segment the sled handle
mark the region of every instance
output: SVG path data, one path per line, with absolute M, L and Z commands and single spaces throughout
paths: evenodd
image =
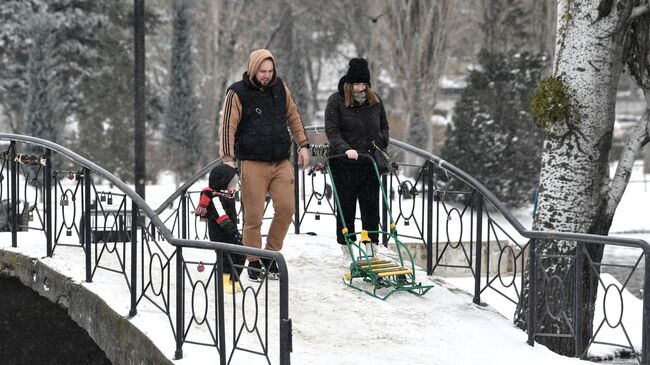
M 381 178 L 381 174 L 380 174 L 376 164 L 374 158 L 368 154 L 363 153 L 359 153 L 359 159 L 369 160 L 373 167 L 378 181 L 384 204 L 385 208 L 388 213 L 389 223 L 389 227 L 391 227 L 391 231 L 393 231 L 395 226 L 392 216 L 390 206 Z M 338 194 L 332 173 L 330 167 L 327 170 L 332 186 L 333 193 L 339 212 L 339 216 L 342 222 L 342 228 L 347 229 L 343 215 Z M 346 154 L 336 154 L 338 155 L 327 156 L 327 164 L 329 165 L 330 160 L 335 159 L 348 159 Z

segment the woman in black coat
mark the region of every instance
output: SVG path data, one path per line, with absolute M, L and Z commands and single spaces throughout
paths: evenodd
M 367 61 L 362 58 L 355 58 L 349 61 L 349 69 L 339 82 L 338 91 L 329 97 L 325 111 L 325 129 L 332 154 L 345 154 L 347 159 L 338 158 L 330 160 L 330 166 L 339 198 L 343 215 L 349 232 L 355 232 L 356 203 L 359 202 L 363 230 L 372 231 L 379 230 L 379 183 L 373 165 L 366 159 L 359 159 L 359 154 L 373 155 L 376 148 L 386 149 L 389 138 L 389 129 L 384 106 L 379 96 L 372 91 Z M 337 240 L 339 244 L 345 245 L 340 217 L 337 217 Z M 370 234 L 371 242 L 378 242 L 378 233 Z

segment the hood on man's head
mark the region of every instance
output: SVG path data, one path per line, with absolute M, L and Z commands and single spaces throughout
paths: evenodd
M 271 85 L 275 82 L 278 73 L 277 66 L 275 59 L 271 52 L 265 49 L 260 49 L 252 51 L 248 58 L 247 71 L 248 77 L 251 82 L 255 84 L 255 76 L 262 64 L 266 59 L 271 59 L 273 63 L 274 67 L 274 72 L 273 77 L 270 82 Z

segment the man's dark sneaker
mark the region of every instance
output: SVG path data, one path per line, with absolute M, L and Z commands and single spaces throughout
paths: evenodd
M 277 262 L 274 260 L 271 264 L 269 270 L 269 278 L 275 280 L 279 280 L 280 275 L 279 273 L 279 269 L 277 265 Z
M 272 280 L 279 280 L 279 269 L 275 260 L 269 259 L 262 259 L 265 268 L 267 268 L 268 272 L 268 278 Z
M 247 272 L 248 270 L 248 276 L 251 281 L 261 281 L 263 276 L 264 270 L 259 260 L 249 262 Z

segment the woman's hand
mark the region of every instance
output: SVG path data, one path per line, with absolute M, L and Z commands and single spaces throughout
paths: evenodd
M 358 155 L 357 151 L 353 149 L 348 149 L 350 150 L 346 150 L 345 153 L 348 159 L 358 160 Z

